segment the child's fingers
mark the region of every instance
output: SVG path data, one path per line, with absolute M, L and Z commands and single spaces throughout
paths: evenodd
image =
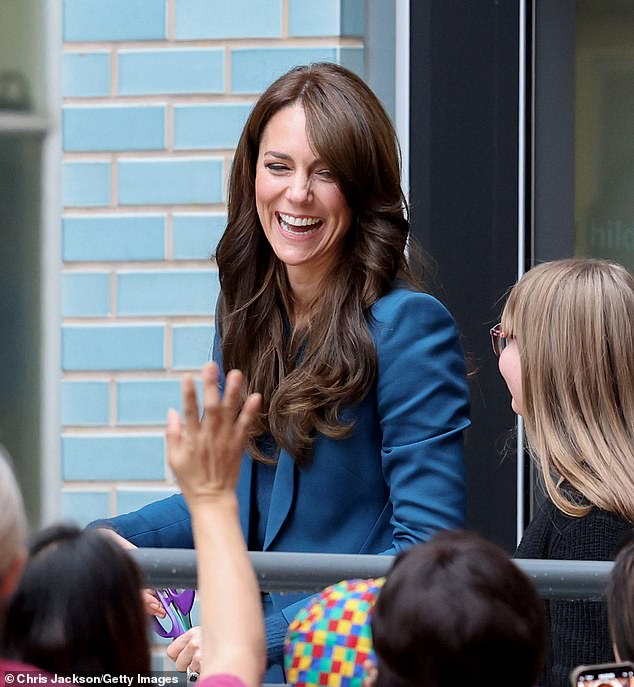
M 142 590 L 142 598 L 147 615 L 155 615 L 163 619 L 166 615 L 166 612 L 163 606 L 158 599 L 153 591 L 149 589 Z
M 182 383 L 183 409 L 185 421 L 185 427 L 192 437 L 199 426 L 199 413 L 198 404 L 196 396 L 196 389 L 194 381 L 191 375 L 187 375 L 184 379 Z
M 202 373 L 203 381 L 203 394 L 205 414 L 214 414 L 220 402 L 220 393 L 218 387 L 218 383 L 219 373 L 217 364 L 212 362 L 204 366 Z
M 178 414 L 175 410 L 170 408 L 168 411 L 167 421 L 166 438 L 168 461 L 171 467 L 174 468 L 174 461 L 176 453 L 181 443 L 182 435 L 180 419 Z
M 247 398 L 241 411 L 236 421 L 236 429 L 241 442 L 244 443 L 250 429 L 254 422 L 261 407 L 262 397 L 260 393 L 254 393 Z
M 237 414 L 239 404 L 240 392 L 243 381 L 243 374 L 238 370 L 232 370 L 227 374 L 224 395 L 222 403 L 223 413 L 225 419 L 232 422 Z

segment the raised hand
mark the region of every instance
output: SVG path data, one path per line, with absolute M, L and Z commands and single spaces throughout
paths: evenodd
M 251 394 L 246 400 L 240 412 L 238 412 L 242 375 L 238 370 L 230 371 L 226 377 L 225 392 L 222 400 L 218 387 L 218 369 L 215 363 L 211 363 L 202 370 L 203 383 L 204 415 L 201 420 L 194 381 L 191 376 L 185 377 L 182 386 L 185 423 L 183 427 L 176 411 L 169 410 L 166 436 L 168 460 L 190 509 L 198 502 L 214 500 L 226 494 L 233 495 L 239 472 L 241 457 L 249 429 L 260 407 L 261 399 L 260 394 Z

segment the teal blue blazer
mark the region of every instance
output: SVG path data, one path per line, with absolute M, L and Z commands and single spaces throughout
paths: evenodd
M 469 399 L 464 358 L 455 321 L 441 303 L 432 296 L 398 287 L 377 301 L 372 308 L 369 325 L 378 356 L 378 373 L 374 384 L 362 402 L 345 410 L 344 420 L 354 422 L 354 431 L 343 441 L 317 436 L 310 465 L 299 469 L 288 452 L 281 450 L 272 489 L 264 546 L 264 551 L 392 554 L 429 539 L 438 530 L 465 526 L 465 491 L 462 435 L 469 424 Z M 190 517 L 181 494 L 148 505 L 136 512 L 91 524 L 110 527 L 138 546 L 194 548 Z M 252 460 L 244 454 L 237 489 L 243 533 L 248 541 L 252 500 L 251 496 Z M 271 594 L 272 610 L 281 611 L 289 622 L 301 604 L 302 595 Z M 216 340 L 213 353 L 222 370 L 220 343 Z

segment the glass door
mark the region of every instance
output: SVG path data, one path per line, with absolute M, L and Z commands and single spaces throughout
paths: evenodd
M 575 254 L 604 258 L 620 262 L 634 273 L 634 3 L 626 0 L 579 0 L 576 4 L 575 83 Z

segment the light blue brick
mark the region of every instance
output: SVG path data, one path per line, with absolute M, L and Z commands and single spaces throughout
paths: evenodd
M 186 159 L 122 160 L 118 162 L 119 180 L 119 202 L 124 205 L 147 204 L 205 204 L 223 201 L 222 174 L 222 160 L 209 158 L 188 158 Z
M 177 39 L 204 39 L 241 38 L 249 37 L 266 38 L 281 37 L 282 14 L 281 10 L 282 0 L 176 0 L 175 11 L 175 31 Z
M 171 407 L 176 410 L 182 415 L 181 380 L 125 380 L 117 382 L 117 424 L 124 426 L 135 425 L 165 425 L 168 411 Z M 201 383 L 197 382 L 198 395 L 200 399 L 202 391 Z
M 321 0 L 317 2 L 310 0 L 289 0 L 289 36 L 339 36 L 341 31 L 340 0 Z
M 126 272 L 119 273 L 117 278 L 118 292 L 118 314 L 126 316 L 133 315 L 211 315 L 219 293 L 218 273 L 213 270 L 152 271 Z
M 161 480 L 165 478 L 165 451 L 163 435 L 145 434 L 143 435 L 113 435 L 109 436 L 99 435 L 66 435 L 62 437 L 62 466 L 63 480 Z
M 232 69 L 231 89 L 233 93 L 259 93 L 267 87 L 278 77 L 293 67 L 314 62 L 324 61 L 337 62 L 337 47 L 316 47 L 314 48 L 236 48 L 231 51 Z
M 214 255 L 219 241 L 225 229 L 227 218 L 225 214 L 175 214 L 173 218 L 173 255 L 176 260 L 205 260 Z
M 62 314 L 66 317 L 97 316 L 106 316 L 110 311 L 110 281 L 108 272 L 87 272 L 85 273 L 68 273 L 63 275 L 62 282 Z
M 62 169 L 62 193 L 64 206 L 83 207 L 105 206 L 110 205 L 112 194 L 112 177 L 111 164 L 107 162 L 64 162 Z
M 166 0 L 64 0 L 64 17 L 63 21 L 64 41 L 115 41 L 138 40 L 158 40 L 166 37 Z
M 62 366 L 65 371 L 82 370 L 115 370 L 164 369 L 164 327 L 160 325 L 128 325 L 114 324 L 110 325 L 69 325 L 62 328 Z
M 63 54 L 62 63 L 62 96 L 67 97 L 94 97 L 110 95 L 111 85 L 111 77 L 110 54 L 106 52 L 75 52 Z
M 231 149 L 236 147 L 242 130 L 252 108 L 251 104 L 236 104 L 223 103 L 212 105 L 187 105 L 174 107 L 174 149 Z
M 117 513 L 127 513 L 138 510 L 144 506 L 154 502 L 168 497 L 178 492 L 177 488 L 167 489 L 131 489 L 121 488 L 116 491 L 117 499 Z
M 320 0 L 316 2 L 312 0 L 289 0 L 289 35 L 294 37 L 299 36 L 332 36 L 347 35 L 362 36 L 365 32 L 365 13 L 364 0 Z
M 93 426 L 107 425 L 109 421 L 109 386 L 108 382 L 92 381 L 64 381 L 61 386 L 62 394 L 62 425 Z
M 174 325 L 172 332 L 172 342 L 173 346 L 172 365 L 174 369 L 183 370 L 198 370 L 211 359 L 214 334 L 214 327 L 210 325 Z
M 62 494 L 62 515 L 64 520 L 71 521 L 82 527 L 94 520 L 104 518 L 110 516 L 110 510 L 109 505 L 110 497 L 108 491 L 76 491 L 64 490 Z
M 124 425 L 148 425 L 155 424 L 162 425 L 166 423 L 167 410 L 171 408 L 180 409 L 181 405 L 180 381 L 176 380 L 159 381 L 155 380 L 126 380 L 117 383 L 117 424 Z
M 162 260 L 165 256 L 165 217 L 161 215 L 140 215 L 73 216 L 64 218 L 62 227 L 63 249 L 63 260 L 68 261 L 135 261 Z
M 135 95 L 201 93 L 224 93 L 224 48 L 212 49 L 187 49 L 144 51 L 119 51 L 119 95 Z
M 165 148 L 165 106 L 121 106 L 105 107 L 101 106 L 79 107 L 66 107 L 63 111 L 63 147 L 66 152 L 85 151 L 147 150 L 161 150 Z

